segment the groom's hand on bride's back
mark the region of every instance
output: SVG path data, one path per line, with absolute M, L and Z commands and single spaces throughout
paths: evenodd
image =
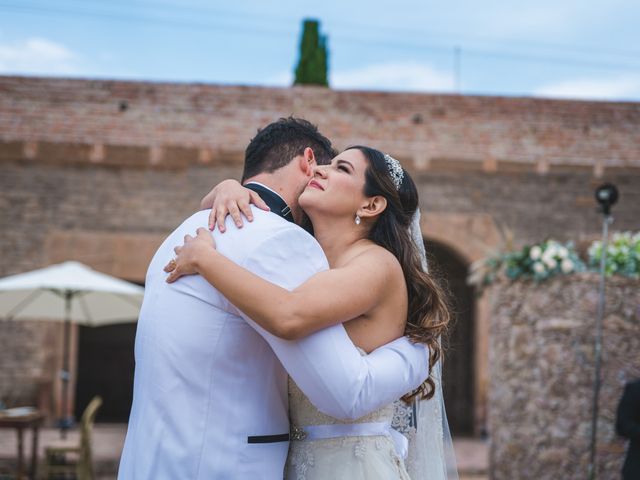
M 253 221 L 253 216 L 250 205 L 253 204 L 258 208 L 267 211 L 271 210 L 256 192 L 244 187 L 238 182 L 232 179 L 228 179 L 223 181 L 214 187 L 201 201 L 201 209 L 212 209 L 209 218 L 209 229 L 214 231 L 216 224 L 221 234 L 226 231 L 225 220 L 229 214 L 238 228 L 242 228 L 243 224 L 242 215 L 246 217 L 249 222 Z

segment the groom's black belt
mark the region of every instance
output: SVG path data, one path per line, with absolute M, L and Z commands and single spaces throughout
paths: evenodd
M 251 436 L 247 437 L 247 443 L 251 444 L 270 443 L 285 442 L 289 441 L 290 436 L 287 432 L 286 434 L 268 435 L 255 436 Z

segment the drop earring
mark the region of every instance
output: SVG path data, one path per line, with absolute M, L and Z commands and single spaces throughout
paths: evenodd
M 355 219 L 355 223 L 356 225 L 360 225 L 361 221 L 361 218 L 356 213 Z

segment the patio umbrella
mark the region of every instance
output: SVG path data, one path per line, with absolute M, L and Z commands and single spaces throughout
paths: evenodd
M 6 277 L 0 280 L 0 316 L 8 320 L 41 320 L 64 321 L 63 368 L 61 372 L 62 386 L 62 416 L 60 424 L 63 438 L 71 423 L 71 418 L 66 415 L 68 404 L 69 358 L 69 348 L 70 326 L 72 322 L 83 325 L 94 326 L 137 321 L 145 288 L 93 270 L 78 262 L 70 261 L 33 271 Z

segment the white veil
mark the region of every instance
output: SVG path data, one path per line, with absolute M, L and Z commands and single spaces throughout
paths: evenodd
M 430 400 L 415 399 L 408 406 L 402 399 L 396 402 L 392 426 L 398 431 L 407 437 L 409 445 L 407 456 L 405 460 L 408 472 L 412 480 L 458 480 L 456 461 L 444 404 L 442 386 L 442 362 L 440 359 L 434 367 L 432 378 L 435 380 L 435 395 Z M 413 216 L 410 232 L 412 238 L 421 257 L 424 270 L 428 272 L 427 258 L 420 226 L 420 212 L 418 208 Z

